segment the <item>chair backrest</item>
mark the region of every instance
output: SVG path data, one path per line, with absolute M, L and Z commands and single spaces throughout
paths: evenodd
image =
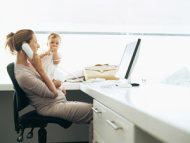
M 17 106 L 17 110 L 19 111 L 26 107 L 28 104 L 29 106 L 29 99 L 26 97 L 24 92 L 20 87 L 15 78 L 14 71 L 14 63 L 10 63 L 7 67 L 7 70 L 13 84 L 16 94 Z
M 11 80 L 13 84 L 14 90 L 13 105 L 14 117 L 15 129 L 18 133 L 19 129 L 19 111 L 23 109 L 27 106 L 29 105 L 29 99 L 26 97 L 24 92 L 20 87 L 15 78 L 14 69 L 14 63 L 10 63 L 7 67 L 7 70 Z

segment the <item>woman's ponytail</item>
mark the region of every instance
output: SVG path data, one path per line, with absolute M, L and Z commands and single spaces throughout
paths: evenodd
M 32 30 L 28 29 L 22 29 L 24 30 L 20 30 L 15 33 L 12 32 L 7 35 L 7 39 L 5 45 L 6 49 L 8 47 L 10 51 L 12 54 L 16 54 L 18 52 L 22 49 L 22 45 L 23 41 L 27 42 L 28 44 L 32 38 L 32 36 L 34 33 Z
M 7 35 L 7 39 L 5 45 L 6 49 L 8 47 L 11 53 L 14 54 L 16 53 L 15 44 L 14 35 L 16 35 L 12 32 Z

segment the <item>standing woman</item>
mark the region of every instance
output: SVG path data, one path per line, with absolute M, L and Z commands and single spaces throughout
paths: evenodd
M 40 47 L 37 41 L 36 36 L 32 30 L 26 29 L 17 31 L 16 33 L 11 33 L 7 35 L 7 40 L 5 46 L 9 48 L 12 54 L 16 54 L 16 62 L 14 70 L 15 77 L 19 85 L 23 90 L 26 94 L 30 101 L 30 103 L 37 111 L 40 115 L 57 117 L 65 119 L 75 123 L 90 123 L 92 120 L 92 104 L 81 102 L 77 102 L 67 101 L 64 93 L 66 93 L 64 89 L 56 88 L 55 86 L 44 71 L 42 67 L 41 61 L 37 51 Z M 22 44 L 27 42 L 31 48 L 33 52 L 33 59 L 29 59 L 28 57 L 22 49 Z M 90 137 L 89 139 L 91 143 L 92 137 L 92 132 L 90 132 Z

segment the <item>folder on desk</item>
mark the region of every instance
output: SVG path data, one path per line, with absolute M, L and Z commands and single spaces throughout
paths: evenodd
M 89 67 L 85 67 L 84 71 L 85 79 L 86 80 L 98 78 L 103 78 L 107 80 L 118 80 L 117 76 L 116 78 L 115 75 L 115 74 L 117 70 L 117 66 L 113 65 L 109 65 L 105 64 L 106 65 L 98 64 L 97 65 Z

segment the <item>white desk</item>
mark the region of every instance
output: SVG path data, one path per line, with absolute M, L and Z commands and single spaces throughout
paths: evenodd
M 80 90 L 80 83 L 75 83 L 65 82 L 61 84 L 63 85 L 62 86 L 67 90 Z
M 0 84 L 0 91 L 12 91 L 13 89 L 13 85 L 11 84 Z
M 65 83 L 64 87 L 68 90 L 79 90 L 79 88 L 86 93 L 104 105 L 117 113 L 135 125 L 157 138 L 162 142 L 175 143 L 190 143 L 190 88 L 158 85 L 152 86 L 141 86 L 136 88 L 132 88 L 124 89 L 115 87 L 113 88 L 103 88 L 93 84 L 83 84 L 79 85 L 79 83 Z M 0 90 L 2 91 L 13 90 L 12 84 L 0 84 Z
M 162 142 L 173 143 L 190 143 L 190 88 L 180 87 L 166 86 L 168 85 L 143 86 L 132 88 L 124 89 L 115 87 L 111 88 L 103 88 L 97 85 L 93 84 L 81 84 L 80 89 L 84 92 L 91 96 L 96 100 L 112 110 L 120 115 L 149 134 L 157 138 Z

